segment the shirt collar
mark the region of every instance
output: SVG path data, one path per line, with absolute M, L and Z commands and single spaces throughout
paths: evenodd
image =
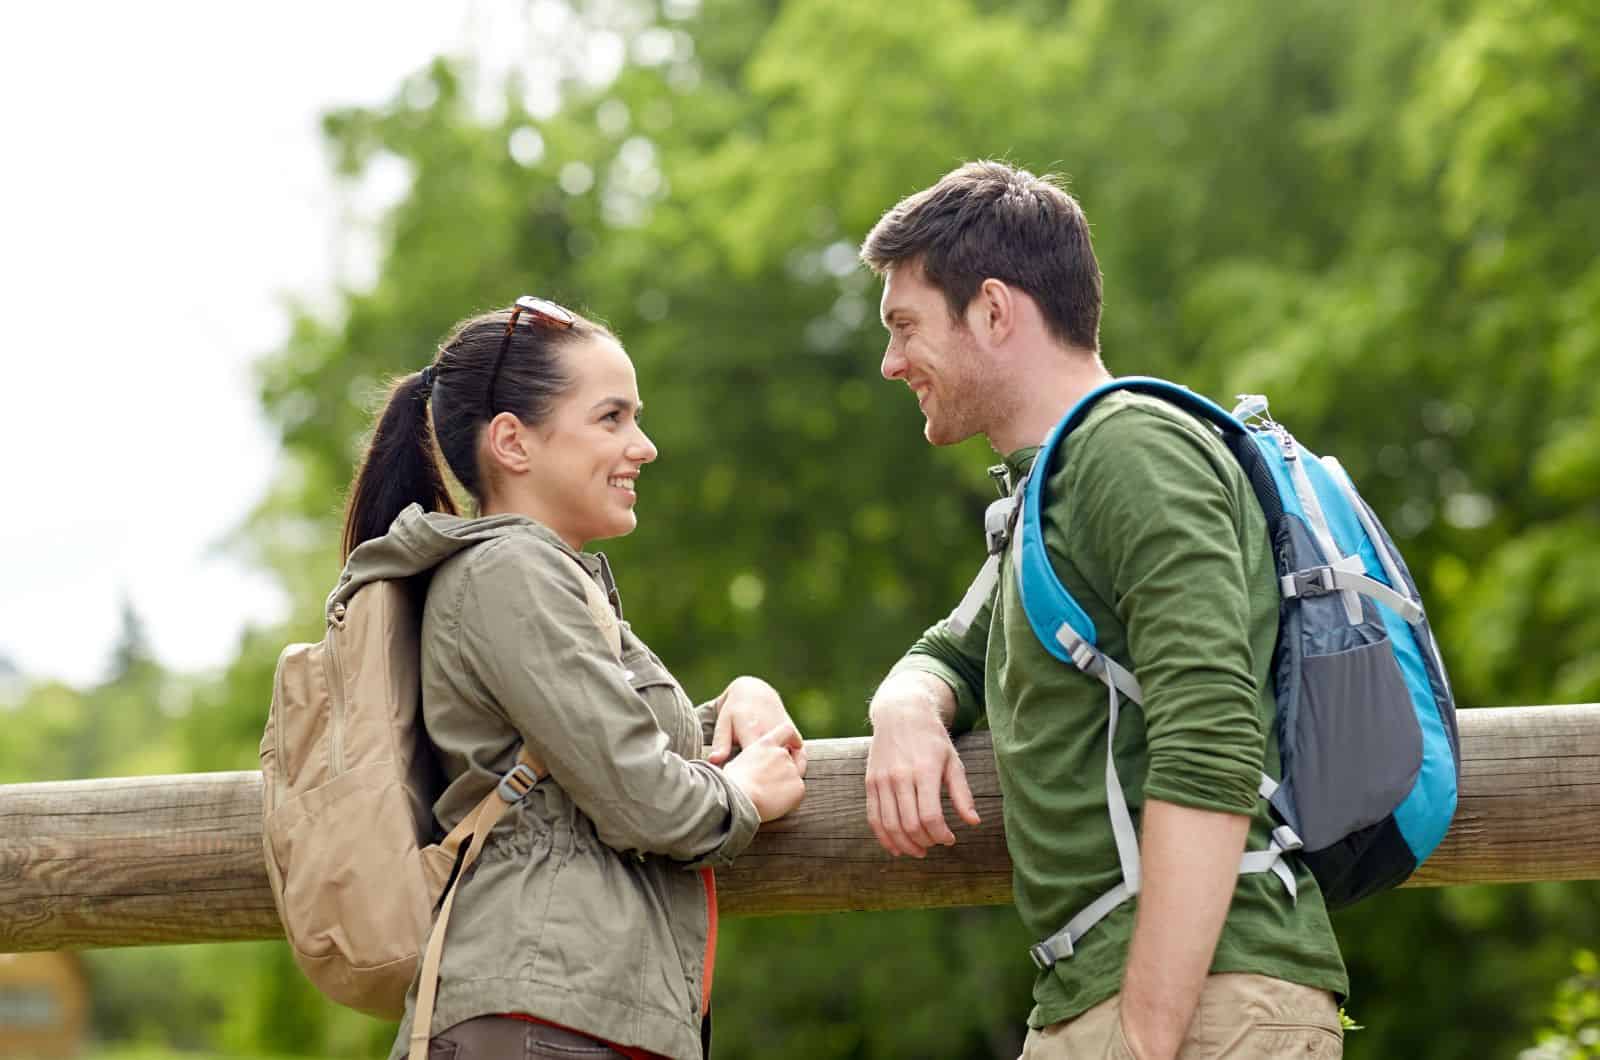
M 1030 469 L 1041 446 L 1033 445 L 1020 448 L 1005 456 L 1002 464 L 995 465 L 989 469 L 990 476 L 994 479 L 1003 496 L 1009 496 L 1015 489 Z

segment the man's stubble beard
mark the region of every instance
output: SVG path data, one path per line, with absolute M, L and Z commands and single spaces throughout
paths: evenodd
M 928 419 L 925 434 L 931 445 L 942 446 L 958 444 L 980 434 L 989 437 L 993 429 L 1004 424 L 1014 403 L 1008 400 L 979 354 L 976 344 L 968 334 L 950 364 L 961 367 L 946 380 L 950 385 L 946 391 L 949 401 L 935 406 L 939 417 Z

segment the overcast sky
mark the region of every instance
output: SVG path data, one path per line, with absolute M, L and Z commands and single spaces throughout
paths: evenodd
M 339 260 L 350 274 L 371 270 L 371 255 L 335 239 L 340 205 L 318 134 L 318 115 L 332 105 L 381 102 L 434 56 L 509 35 L 528 9 L 516 0 L 464 4 L 361 0 L 244 5 L 209 2 L 94 3 L 53 0 L 11 9 L 0 45 L 0 336 L 5 344 L 0 443 L 5 500 L 0 529 L 0 654 L 30 675 L 87 683 L 103 675 L 125 593 L 145 620 L 155 653 L 166 665 L 191 671 L 218 666 L 230 659 L 243 623 L 279 618 L 286 603 L 270 582 L 215 547 L 262 495 L 273 473 L 276 445 L 258 413 L 249 366 L 286 337 L 285 294 L 326 298 Z

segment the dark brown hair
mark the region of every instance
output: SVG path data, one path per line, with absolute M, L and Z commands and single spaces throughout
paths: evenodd
M 919 264 L 929 283 L 941 290 L 953 320 L 960 321 L 983 281 L 993 277 L 1026 292 L 1037 302 L 1051 335 L 1073 346 L 1097 351 L 1102 285 L 1086 219 L 1078 203 L 1051 174 L 1041 177 L 1001 162 L 979 161 L 962 165 L 931 186 L 900 201 L 883 215 L 863 242 L 860 259 L 878 275 L 901 263 Z
M 437 456 L 434 441 L 453 475 L 480 506 L 485 498 L 485 484 L 477 456 L 479 433 L 494 415 L 507 410 L 532 427 L 544 422 L 558 398 L 573 384 L 557 351 L 569 344 L 599 336 L 613 337 L 604 326 L 579 316 L 570 328 L 555 327 L 527 313 L 521 315 L 495 379 L 492 410 L 488 392 L 511 312 L 508 308 L 470 318 L 455 326 L 431 365 L 431 380 L 423 370 L 397 379 L 391 387 L 348 497 L 343 538 L 344 557 L 362 543 L 385 533 L 399 513 L 414 502 L 429 511 L 457 512 Z

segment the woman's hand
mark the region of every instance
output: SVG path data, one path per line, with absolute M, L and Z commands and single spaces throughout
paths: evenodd
M 780 817 L 796 808 L 805 794 L 803 751 L 798 762 L 790 747 L 801 743 L 798 731 L 786 717 L 784 723 L 769 730 L 758 739 L 744 745 L 741 753 L 724 768 L 724 774 L 751 799 L 763 824 Z
M 707 757 L 712 764 L 722 765 L 728 762 L 735 746 L 748 749 L 770 733 L 782 729 L 787 730 L 781 746 L 789 752 L 801 776 L 805 773 L 806 759 L 803 738 L 787 713 L 780 695 L 770 684 L 756 677 L 742 676 L 730 683 L 722 694 L 711 748 Z

